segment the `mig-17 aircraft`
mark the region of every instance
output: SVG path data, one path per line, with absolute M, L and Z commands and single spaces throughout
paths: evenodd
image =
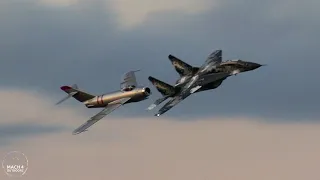
M 73 131 L 73 135 L 75 135 L 85 131 L 91 126 L 97 122 L 105 116 L 113 111 L 122 105 L 134 102 L 138 102 L 147 99 L 151 95 L 151 91 L 149 87 L 138 87 L 135 75 L 135 71 L 130 71 L 124 75 L 123 79 L 120 85 L 120 90 L 115 92 L 101 95 L 93 95 L 78 89 L 77 85 L 69 86 L 62 86 L 61 89 L 69 95 L 57 103 L 57 105 L 68 99 L 72 97 L 82 103 L 88 108 L 104 108 L 99 113 L 92 117 L 82 125 L 78 128 Z

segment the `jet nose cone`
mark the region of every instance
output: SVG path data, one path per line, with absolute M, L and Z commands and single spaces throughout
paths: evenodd
M 252 71 L 253 70 L 261 67 L 262 65 L 263 67 L 263 65 L 256 63 L 252 63 L 251 66 Z

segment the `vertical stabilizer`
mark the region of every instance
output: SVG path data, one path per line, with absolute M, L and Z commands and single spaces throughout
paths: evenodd
M 168 57 L 175 69 L 178 73 L 181 76 L 179 77 L 185 76 L 191 74 L 192 74 L 193 70 L 193 67 L 185 62 L 176 57 L 172 55 L 169 55 Z
M 81 102 L 82 102 L 86 101 L 95 97 L 95 96 L 80 90 L 79 90 L 77 85 L 75 84 L 70 87 L 71 86 L 64 86 L 60 87 L 61 89 L 62 90 L 68 94 L 68 95 L 57 103 L 56 103 L 57 105 L 60 104 L 65 101 L 71 97 L 72 97 Z
M 176 93 L 176 91 L 175 87 L 172 86 L 153 77 L 149 76 L 148 78 L 149 80 L 157 89 L 163 96 L 168 96 L 172 95 Z

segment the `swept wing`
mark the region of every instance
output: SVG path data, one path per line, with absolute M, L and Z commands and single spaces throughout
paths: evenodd
M 166 100 L 171 96 L 165 96 L 163 97 L 158 99 L 152 104 L 147 108 L 147 110 L 151 110 Z
M 161 108 L 155 116 L 159 116 L 162 114 L 163 114 L 179 103 L 186 98 L 198 90 L 203 86 L 210 83 L 226 78 L 231 75 L 228 73 L 214 73 L 206 75 L 205 75 L 200 78 L 195 79 L 192 83 L 192 79 L 190 82 L 190 85 L 189 83 L 184 86 L 181 92 L 174 97 Z
M 159 110 L 157 114 L 155 114 L 155 116 L 159 116 L 163 114 L 179 103 L 190 95 L 191 95 L 190 91 L 188 90 L 189 91 L 184 91 L 182 92 L 178 95 L 174 97 L 169 101 Z
M 183 100 L 182 98 L 181 100 L 181 98 L 177 96 L 175 97 L 168 102 L 159 110 L 157 114 L 155 114 L 155 116 L 159 116 L 163 114 L 169 110 Z
M 88 128 L 97 122 L 110 113 L 122 105 L 129 100 L 131 99 L 129 98 L 124 98 L 117 100 L 117 102 L 114 102 L 106 107 L 101 111 L 97 114 L 89 119 L 88 121 L 83 124 L 78 128 L 73 131 L 73 135 L 75 135 L 81 133 L 85 131 L 87 131 Z

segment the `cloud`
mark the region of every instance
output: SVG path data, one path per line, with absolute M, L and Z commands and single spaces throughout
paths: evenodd
M 1 146 L 23 141 L 34 136 L 63 132 L 71 132 L 75 124 L 79 125 L 84 122 L 84 118 L 83 113 L 77 112 L 70 107 L 66 106 L 62 108 L 54 105 L 55 102 L 51 95 L 34 89 L 22 90 L 15 87 L 7 88 L 2 87 L 0 90 L 0 98 L 4 101 L 0 105 L 2 112 L 0 116 L 0 138 Z M 74 122 L 70 121 L 74 119 Z
M 76 5 L 79 1 L 77 0 L 39 0 L 38 3 L 39 3 L 50 6 L 59 7 L 67 7 L 72 5 Z
M 23 152 L 28 158 L 29 162 L 28 172 L 22 177 L 27 180 L 44 179 L 52 180 L 57 179 L 110 179 L 114 180 L 127 179 L 140 180 L 157 179 L 227 179 L 251 180 L 262 179 L 287 180 L 316 179 L 319 177 L 318 168 L 320 164 L 320 143 L 317 139 L 320 135 L 320 123 L 268 123 L 266 119 L 241 117 L 229 118 L 216 117 L 202 118 L 196 118 L 192 121 L 178 121 L 164 117 L 158 118 L 151 116 L 147 118 L 116 118 L 109 116 L 92 126 L 89 131 L 75 136 L 66 129 L 59 131 L 47 129 L 43 130 L 39 127 L 50 127 L 59 126 L 71 128 L 87 119 L 88 115 L 81 112 L 80 108 L 75 109 L 65 105 L 61 107 L 54 107 L 52 98 L 45 93 L 32 90 L 19 90 L 12 88 L 0 90 L 0 98 L 5 102 L 10 102 L 7 107 L 2 103 L 1 107 L 0 125 L 11 124 L 10 129 L 15 129 L 19 131 L 29 131 L 28 135 L 35 134 L 28 137 L 17 136 L 11 143 L 0 147 L 0 156 L 3 157 L 7 153 L 14 150 Z M 0 129 L 2 139 L 15 134 L 12 131 Z M 4 172 L 0 172 L 1 179 L 9 179 Z M 32 122 L 33 128 L 20 129 Z M 12 105 L 19 100 L 19 107 Z
M 165 0 L 161 1 L 139 0 L 134 1 L 128 0 L 104 0 L 102 1 L 105 5 L 105 11 L 112 11 L 118 16 L 117 20 L 119 23 L 120 27 L 125 28 L 125 29 L 135 27 L 141 25 L 147 18 L 155 13 L 160 13 L 171 12 L 171 11 L 188 14 L 195 14 L 204 12 L 210 10 L 218 5 L 218 1 L 202 0 L 179 0 L 173 1 Z M 66 7 L 83 3 L 86 3 L 90 1 L 70 0 L 39 0 L 38 3 L 46 5 L 56 7 Z
M 240 7 L 235 12 L 229 12 L 233 15 L 238 14 L 239 11 L 243 11 L 243 15 L 250 15 L 251 13 L 262 14 L 268 18 L 271 18 L 275 20 L 285 20 L 292 19 L 301 20 L 302 16 L 307 17 L 311 21 L 316 21 L 315 17 L 318 13 L 316 8 L 319 4 L 319 2 L 314 0 L 309 0 L 303 3 L 297 0 L 290 1 L 286 0 L 276 1 L 271 1 L 260 3 L 250 0 L 241 0 L 236 2 L 232 1 L 211 0 L 179 0 L 173 1 L 165 0 L 161 1 L 139 0 L 134 1 L 126 0 L 96 0 L 92 1 L 86 0 L 35 0 L 30 2 L 36 2 L 47 7 L 62 8 L 67 8 L 80 7 L 85 9 L 93 4 L 98 4 L 105 12 L 107 14 L 115 19 L 119 27 L 126 30 L 139 27 L 140 26 L 154 21 L 162 17 L 169 18 L 169 21 L 176 18 L 178 13 L 180 15 L 179 19 L 186 17 L 202 15 L 206 15 L 213 12 L 221 12 L 232 7 Z M 247 20 L 249 21 L 256 18 L 251 16 Z M 266 18 L 262 18 L 261 21 L 267 20 Z M 160 23 L 157 20 L 155 24 Z M 165 15 L 169 13 L 169 17 Z
M 26 139 L 34 136 L 46 134 L 55 133 L 63 131 L 68 129 L 63 126 L 59 125 L 39 125 L 38 123 L 24 122 L 26 123 L 20 122 L 22 123 L 12 123 L 8 124 L 0 123 L 1 124 L 0 131 L 0 146 L 6 146 L 13 142 L 21 140 L 21 138 L 25 138 Z
M 186 14 L 194 14 L 201 13 L 206 11 L 211 10 L 218 5 L 218 1 L 214 0 L 215 1 L 205 0 L 178 0 L 174 1 L 166 0 L 161 1 L 139 0 L 134 1 L 128 0 L 112 0 L 111 2 L 114 9 L 119 15 L 119 20 L 122 26 L 128 28 L 140 25 L 146 20 L 148 19 L 148 16 L 151 16 L 155 13 L 178 12 Z
M 159 120 L 151 119 L 109 119 L 108 122 L 102 122 L 91 131 L 74 137 L 68 133 L 35 138 L 15 147 L 27 155 L 30 163 L 28 171 L 23 179 L 38 179 L 43 178 L 52 179 L 69 178 L 83 180 L 90 177 L 96 179 L 105 178 L 114 180 L 127 179 L 139 180 L 154 179 L 221 179 L 235 179 L 244 180 L 265 179 L 286 180 L 315 179 L 319 177 L 318 170 L 320 159 L 318 155 L 320 145 L 317 139 L 320 128 L 319 124 L 274 124 L 258 123 L 252 120 L 238 119 L 218 119 L 201 120 L 194 122 L 179 122 L 166 119 Z M 11 148 L 3 148 L 1 153 L 5 154 Z
M 1 119 L 0 123 L 27 123 L 25 122 L 51 124 L 62 123 L 66 125 L 71 123 L 64 120 L 70 117 L 77 117 L 78 112 L 77 112 L 72 108 L 67 106 L 62 108 L 58 106 L 55 106 L 55 96 L 44 92 L 40 90 L 36 90 L 31 88 L 23 90 L 15 87 L 11 87 L 5 88 L 1 87 L 0 90 L 0 97 L 5 101 L 0 106 L 3 111 L 1 115 Z

